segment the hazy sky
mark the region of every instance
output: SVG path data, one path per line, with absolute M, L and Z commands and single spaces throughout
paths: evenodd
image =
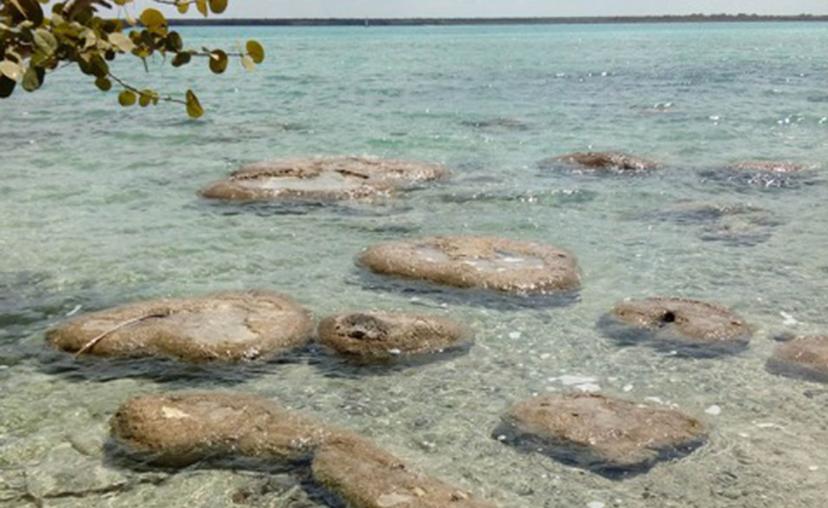
M 828 1 L 824 0 L 297 0 L 230 0 L 230 6 L 224 16 L 240 17 L 459 17 L 510 16 L 571 16 L 669 14 L 740 12 L 767 14 L 828 14 Z M 137 4 L 148 4 L 147 0 L 138 0 Z

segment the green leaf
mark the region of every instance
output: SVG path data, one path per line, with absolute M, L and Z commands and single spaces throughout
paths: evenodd
M 214 13 L 219 14 L 223 13 L 226 9 L 228 4 L 227 0 L 209 0 L 209 4 L 210 10 Z
M 99 90 L 106 92 L 112 88 L 112 83 L 108 78 L 104 77 L 96 78 L 95 84 Z
M 191 89 L 186 92 L 186 106 L 187 112 L 190 117 L 196 119 L 204 115 L 204 111 L 196 95 Z
M 123 90 L 119 95 L 118 100 L 121 106 L 126 107 L 133 106 L 136 102 L 137 98 L 135 93 L 130 90 Z
M 188 52 L 181 52 L 176 54 L 172 61 L 172 65 L 175 67 L 179 67 L 188 64 L 191 60 L 191 54 Z
M 257 41 L 253 40 L 249 40 L 246 44 L 246 49 L 248 54 L 253 60 L 256 64 L 260 64 L 264 61 L 265 57 L 265 51 L 261 44 Z
M 29 66 L 23 75 L 21 86 L 28 92 L 32 92 L 40 88 L 42 76 L 44 75 L 44 70 Z

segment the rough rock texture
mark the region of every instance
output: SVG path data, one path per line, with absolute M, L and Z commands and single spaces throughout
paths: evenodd
M 732 352 L 746 347 L 752 334 L 752 328 L 740 317 L 724 307 L 706 302 L 680 298 L 647 298 L 649 299 L 624 301 L 617 304 L 610 314 L 610 319 L 621 328 L 614 333 L 624 340 L 637 341 L 643 339 L 652 341 L 656 344 L 672 347 L 695 349 L 702 353 Z
M 633 402 L 594 394 L 577 393 L 540 396 L 515 404 L 504 417 L 503 424 L 495 432 L 495 437 L 528 450 L 539 450 L 560 460 L 610 476 L 644 472 L 661 460 L 683 456 L 703 444 L 706 439 L 705 427 L 701 422 L 674 410 L 644 406 Z
M 318 328 L 318 335 L 321 342 L 338 353 L 361 362 L 388 362 L 414 356 L 434 354 L 468 345 L 471 338 L 471 332 L 460 324 L 440 317 L 400 313 L 378 312 L 366 312 L 331 316 L 321 321 Z
M 96 492 L 103 492 L 112 491 L 124 486 L 128 483 L 127 477 L 119 471 L 105 467 L 100 460 L 87 457 L 78 452 L 67 442 L 52 449 L 42 462 L 36 466 L 29 467 L 26 472 L 26 492 L 37 499 L 65 496 L 80 495 Z
M 351 508 L 475 508 L 494 507 L 489 503 L 472 498 L 470 494 L 428 476 L 409 470 L 406 465 L 393 456 L 373 446 L 367 446 L 363 443 L 345 442 L 323 445 L 317 452 L 312 463 L 312 475 L 318 483 L 328 490 L 335 493 Z
M 652 171 L 658 168 L 658 164 L 652 161 L 628 154 L 613 152 L 577 152 L 563 155 L 541 161 L 540 166 L 545 167 L 551 167 L 563 165 L 575 167 L 583 171 L 600 172 L 637 173 Z
M 311 459 L 313 477 L 320 485 L 355 508 L 389 508 L 486 507 L 491 505 L 473 499 L 470 494 L 449 486 L 436 479 L 409 470 L 403 462 L 378 448 L 371 442 L 343 429 L 322 424 L 310 418 L 287 410 L 270 400 L 242 394 L 222 393 L 192 393 L 145 396 L 130 400 L 119 409 L 111 422 L 113 436 L 130 450 L 151 457 L 155 463 L 183 467 L 208 458 L 252 458 L 276 462 L 305 463 Z
M 135 303 L 78 317 L 48 332 L 47 339 L 54 346 L 68 352 L 77 352 L 93 339 L 105 333 L 103 338 L 85 353 L 100 356 L 165 356 L 193 362 L 217 360 L 236 361 L 277 355 L 307 343 L 313 332 L 313 323 L 309 313 L 288 297 L 269 292 L 252 291 L 238 293 L 230 292 L 189 299 L 164 299 Z
M 366 249 L 359 258 L 359 263 L 378 274 L 421 280 L 454 287 L 482 289 L 519 294 L 546 294 L 577 290 L 580 286 L 580 276 L 576 258 L 571 254 L 555 247 L 529 242 L 490 237 L 454 236 L 450 237 L 434 237 L 405 241 L 398 241 L 379 244 Z
M 362 157 L 326 157 L 316 158 L 260 162 L 243 167 L 226 179 L 211 184 L 200 192 L 205 198 L 239 201 L 285 200 L 312 201 L 371 200 L 416 183 L 441 179 L 449 173 L 443 165 L 408 161 Z
M 730 169 L 741 171 L 762 172 L 784 174 L 796 173 L 805 169 L 805 166 L 791 162 L 779 161 L 767 161 L 757 160 L 755 161 L 744 161 L 731 165 Z
M 809 336 L 807 337 L 798 337 L 777 346 L 772 357 L 768 361 L 768 370 L 784 375 L 828 383 L 828 336 Z

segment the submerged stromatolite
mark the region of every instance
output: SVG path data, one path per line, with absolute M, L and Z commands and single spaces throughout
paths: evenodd
M 658 168 L 658 163 L 640 157 L 618 152 L 576 152 L 543 160 L 539 164 L 543 168 L 568 167 L 581 171 L 633 174 L 652 171 Z
M 219 360 L 234 361 L 275 356 L 307 343 L 313 334 L 313 322 L 309 312 L 288 297 L 276 293 L 261 291 L 229 292 L 194 298 L 180 299 L 163 299 L 139 302 L 80 316 L 48 332 L 47 339 L 53 346 L 71 353 L 83 352 L 91 355 L 112 357 L 159 356 L 194 362 Z
M 492 508 L 490 504 L 432 477 L 411 470 L 404 462 L 381 449 L 371 442 L 349 431 L 321 423 L 309 417 L 288 410 L 271 400 L 243 394 L 214 392 L 141 396 L 133 399 L 121 406 L 111 421 L 112 434 L 129 452 L 158 465 L 182 467 L 207 459 L 253 459 L 267 463 L 295 464 L 298 468 L 311 462 L 312 477 L 316 483 L 354 508 Z
M 701 422 L 675 410 L 645 406 L 629 401 L 596 394 L 575 393 L 539 396 L 517 404 L 506 413 L 501 425 L 494 433 L 495 438 L 526 450 L 543 452 L 559 460 L 609 476 L 623 476 L 647 471 L 659 461 L 684 456 L 706 441 L 705 427 Z
M 363 312 L 331 316 L 321 321 L 318 328 L 319 339 L 326 346 L 347 358 L 360 363 L 384 363 L 408 359 L 414 357 L 420 358 L 466 347 L 470 344 L 471 332 L 465 327 L 453 321 L 441 317 L 392 312 Z
M 797 337 L 778 346 L 769 360 L 767 366 L 770 371 L 783 375 L 828 383 L 828 336 L 806 336 L 804 337 Z
M 530 242 L 491 237 L 465 236 L 440 236 L 404 241 L 387 242 L 370 247 L 359 256 L 359 263 L 378 274 L 425 281 L 453 287 L 490 290 L 516 294 L 550 294 L 577 290 L 580 286 L 580 276 L 576 258 L 570 253 L 556 247 Z
M 260 162 L 243 167 L 224 180 L 213 183 L 201 191 L 201 195 L 207 198 L 234 201 L 316 201 L 321 202 L 351 200 L 369 200 L 418 183 L 446 178 L 448 172 L 443 165 L 419 162 L 356 156 L 350 157 L 324 157 Z
M 747 347 L 753 330 L 742 318 L 725 307 L 702 301 L 680 298 L 647 298 L 649 299 L 623 301 L 617 304 L 609 315 L 600 320 L 602 326 L 608 334 L 624 342 L 632 343 L 644 341 L 661 348 L 675 348 L 681 353 L 703 356 L 735 352 Z

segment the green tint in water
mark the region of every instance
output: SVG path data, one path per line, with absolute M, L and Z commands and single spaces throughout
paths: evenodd
M 67 442 L 82 454 L 65 468 L 87 472 L 59 488 L 40 481 L 38 495 L 59 496 L 73 489 L 96 494 L 55 498 L 63 506 L 224 506 L 241 490 L 264 491 L 268 501 L 296 494 L 279 481 L 229 472 L 189 472 L 156 485 L 146 473 L 126 472 L 129 488 L 108 468 L 97 470 L 105 423 L 120 402 L 137 393 L 182 388 L 233 388 L 277 398 L 290 406 L 365 433 L 415 465 L 511 507 L 588 506 L 821 507 L 828 487 L 826 387 L 771 375 L 763 369 L 777 332 L 828 332 L 828 219 L 823 165 L 828 158 L 828 29 L 823 24 L 689 25 L 340 29 L 186 29 L 193 45 L 226 45 L 253 35 L 268 47 L 269 60 L 253 75 L 235 71 L 213 80 L 205 69 L 119 70 L 138 85 L 152 79 L 163 90 L 197 89 L 208 111 L 205 121 L 189 122 L 177 107 L 119 110 L 114 94 L 103 95 L 71 68 L 54 73 L 43 91 L 0 103 L 0 253 L 0 501 L 19 506 L 27 478 L 47 478 Z M 363 375 L 309 354 L 292 363 L 261 366 L 237 375 L 230 369 L 182 369 L 94 364 L 79 370 L 43 350 L 43 331 L 67 315 L 138 299 L 252 287 L 272 288 L 291 294 L 319 315 L 365 308 L 429 310 L 464 320 L 477 331 L 477 345 L 466 356 L 382 375 Z M 536 393 L 577 387 L 674 405 L 711 423 L 710 444 L 680 462 L 662 464 L 646 475 L 618 483 L 500 445 L 489 436 L 508 404 Z M 551 309 L 517 308 L 394 290 L 377 290 L 352 264 L 360 248 L 385 239 L 446 233 L 495 234 L 559 245 L 577 253 L 585 275 L 580 303 Z M 454 169 L 454 181 L 416 192 L 387 205 L 295 208 L 226 206 L 199 200 L 196 190 L 248 162 L 275 157 L 361 153 L 444 162 Z M 758 328 L 753 343 L 743 354 L 713 359 L 688 359 L 615 343 L 599 334 L 594 324 L 618 299 L 655 295 L 704 298 L 730 306 Z M 664 162 L 664 169 L 652 177 L 602 178 L 538 170 L 537 160 L 588 148 L 624 150 Z M 820 167 L 812 176 L 767 189 L 720 179 L 716 170 L 729 162 L 758 158 L 784 159 Z M 671 220 L 681 202 L 748 206 L 763 210 L 761 224 L 737 214 L 719 222 L 702 213 Z

